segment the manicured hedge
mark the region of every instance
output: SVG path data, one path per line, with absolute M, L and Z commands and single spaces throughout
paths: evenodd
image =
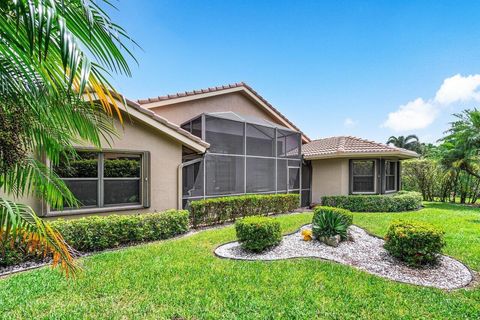
M 292 211 L 298 208 L 300 204 L 300 198 L 298 194 L 276 194 L 272 195 L 250 195 L 213 198 L 202 200 L 194 201 L 190 203 L 190 216 L 191 224 L 195 227 L 205 225 L 209 225 L 221 223 L 228 221 L 233 221 L 238 218 L 255 215 L 267 215 L 273 213 L 284 213 Z
M 321 200 L 322 205 L 347 209 L 354 212 L 393 212 L 415 210 L 421 208 L 422 196 L 417 192 L 400 192 L 393 195 L 359 195 L 337 196 L 324 196 Z
M 314 210 L 314 214 L 312 220 L 312 230 L 313 234 L 317 239 L 320 237 L 331 237 L 336 235 L 340 235 L 342 239 L 347 239 L 347 230 L 349 226 L 353 223 L 353 215 L 350 211 L 345 209 L 332 207 L 322 206 L 317 206 Z
M 164 212 L 129 215 L 92 216 L 84 218 L 63 220 L 65 219 L 56 220 L 51 223 L 63 236 L 67 243 L 76 250 L 82 252 L 89 252 L 107 249 L 129 244 L 166 239 L 187 232 L 189 228 L 189 215 L 188 211 L 169 210 Z M 17 246 L 16 249 L 7 249 L 4 254 L 0 252 L 0 267 L 18 264 L 25 261 L 42 260 L 41 257 L 27 253 L 25 249 Z
M 444 236 L 444 232 L 427 223 L 410 221 L 396 221 L 390 225 L 385 238 L 385 249 L 393 256 L 403 261 L 412 266 L 420 266 L 437 262 L 442 250 L 445 245 Z
M 282 239 L 281 228 L 279 222 L 271 218 L 259 216 L 252 216 L 237 220 L 235 223 L 236 234 L 239 241 L 244 249 L 254 252 L 260 252 L 279 244 Z
M 62 234 L 66 241 L 75 249 L 82 252 L 88 252 L 102 250 L 132 243 L 144 242 L 165 239 L 187 232 L 189 228 L 188 211 L 169 210 L 164 212 L 133 215 L 123 215 L 93 216 L 79 219 L 59 220 L 53 222 L 52 225 Z

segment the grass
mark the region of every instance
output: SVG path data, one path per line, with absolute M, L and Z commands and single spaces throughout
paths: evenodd
M 216 258 L 212 252 L 217 245 L 235 239 L 233 227 L 227 227 L 217 230 L 205 231 L 190 237 L 151 244 L 95 255 L 83 260 L 85 271 L 79 280 L 67 281 L 57 272 L 46 268 L 16 275 L 0 281 L 0 317 L 7 319 L 40 318 L 55 319 L 75 319 L 84 318 L 107 319 L 302 319 L 326 318 L 331 319 L 394 319 L 480 319 L 480 289 L 463 289 L 450 292 L 393 282 L 340 264 L 311 259 L 298 259 L 270 262 L 235 261 Z M 480 271 L 480 210 L 462 206 L 428 203 L 422 211 L 403 213 L 356 213 L 353 222 L 379 235 L 383 235 L 390 221 L 399 218 L 413 218 L 427 221 L 445 228 L 448 243 L 446 253 L 459 259 L 473 269 Z M 284 232 L 291 232 L 311 220 L 311 213 L 278 217 Z

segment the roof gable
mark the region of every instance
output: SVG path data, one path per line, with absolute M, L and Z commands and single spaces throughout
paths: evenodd
M 245 94 L 258 107 L 277 120 L 283 125 L 302 134 L 302 139 L 305 143 L 311 140 L 294 124 L 264 98 L 249 86 L 243 82 L 204 89 L 199 90 L 189 91 L 150 98 L 137 100 L 137 102 L 147 109 L 160 107 L 198 99 L 206 98 L 219 95 L 229 94 L 235 92 L 239 92 Z
M 160 131 L 174 140 L 179 142 L 183 145 L 199 153 L 204 153 L 210 144 L 204 141 L 198 137 L 183 129 L 179 126 L 156 114 L 152 111 L 146 109 L 137 103 L 125 98 L 121 95 L 115 94 L 115 103 L 119 109 L 127 113 L 128 117 L 132 117 L 143 123 Z

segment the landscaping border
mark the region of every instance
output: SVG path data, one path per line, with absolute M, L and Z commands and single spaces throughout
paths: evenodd
M 260 261 L 268 263 L 285 260 L 302 259 L 314 259 L 327 262 L 334 263 L 355 268 L 355 269 L 383 279 L 396 282 L 415 286 L 424 288 L 427 287 L 433 287 L 448 292 L 461 289 L 473 289 L 480 286 L 480 274 L 473 270 L 464 263 L 456 258 L 446 254 L 441 254 L 444 256 L 453 260 L 454 260 L 460 264 L 470 273 L 471 277 L 470 281 L 462 287 L 448 289 L 429 286 L 393 279 L 387 278 L 377 274 L 375 274 L 359 268 L 354 265 L 344 263 L 326 258 L 313 256 L 299 256 L 277 259 L 248 259 L 222 256 L 216 253 L 218 248 L 227 245 L 227 244 L 238 243 L 238 240 L 234 240 L 222 244 L 214 248 L 213 255 L 221 259 L 249 262 L 258 262 Z M 291 236 L 300 232 L 304 227 L 312 225 L 310 222 L 299 227 L 296 231 L 284 234 L 282 237 Z M 367 235 L 379 239 L 384 240 L 383 237 L 373 234 L 367 230 L 355 224 L 351 225 L 363 230 Z M 400 260 L 398 263 L 403 264 Z
M 220 224 L 201 226 L 194 228 L 192 228 L 185 233 L 181 234 L 175 236 L 170 238 L 146 242 L 132 243 L 125 245 L 98 251 L 94 251 L 86 253 L 82 253 L 76 256 L 75 259 L 78 259 L 91 256 L 97 254 L 112 252 L 123 250 L 128 248 L 151 244 L 160 243 L 171 240 L 179 239 L 191 236 L 201 232 L 206 231 L 218 229 L 225 227 L 232 226 L 236 221 L 227 221 L 227 222 Z M 39 263 L 32 262 L 34 265 L 24 268 L 19 268 L 9 271 L 4 272 L 0 272 L 0 280 L 8 277 L 15 274 L 29 271 L 49 266 L 52 264 L 51 260 L 47 262 L 37 262 Z M 288 215 L 292 215 L 304 213 L 313 212 L 311 209 L 300 208 L 288 213 L 271 214 L 267 216 L 278 217 Z M 14 266 L 6 267 L 3 269 L 11 268 L 15 268 L 15 264 Z

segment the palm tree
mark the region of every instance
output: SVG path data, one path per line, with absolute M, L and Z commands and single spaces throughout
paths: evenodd
M 102 138 L 108 139 L 115 134 L 111 116 L 115 115 L 122 119 L 114 98 L 119 97 L 107 80 L 111 72 L 131 76 L 126 57 L 133 57 L 123 42 L 130 40 L 122 28 L 113 23 L 103 7 L 111 5 L 109 0 L 88 1 L 80 0 L 4 0 L 0 4 L 0 190 L 7 196 L 0 195 L 0 249 L 12 245 L 24 245 L 30 251 L 53 255 L 53 265 L 58 265 L 69 275 L 78 270 L 73 258 L 72 251 L 57 231 L 36 215 L 32 208 L 13 199 L 32 195 L 41 198 L 54 208 L 76 205 L 77 201 L 66 186 L 50 168 L 41 159 L 47 158 L 54 166 L 63 155 L 75 156 L 74 143 L 89 143 L 100 148 Z
M 392 144 L 397 147 L 402 148 L 413 151 L 418 152 L 420 144 L 419 143 L 419 138 L 415 135 L 411 134 L 413 135 L 403 136 L 392 136 L 387 140 L 387 144 Z
M 471 110 L 465 110 L 459 114 L 453 114 L 458 119 L 451 123 L 451 128 L 446 132 L 447 134 L 442 140 L 443 142 L 441 146 L 443 150 L 442 158 L 442 162 L 445 166 L 457 168 L 479 179 L 480 179 L 480 111 L 476 109 Z

